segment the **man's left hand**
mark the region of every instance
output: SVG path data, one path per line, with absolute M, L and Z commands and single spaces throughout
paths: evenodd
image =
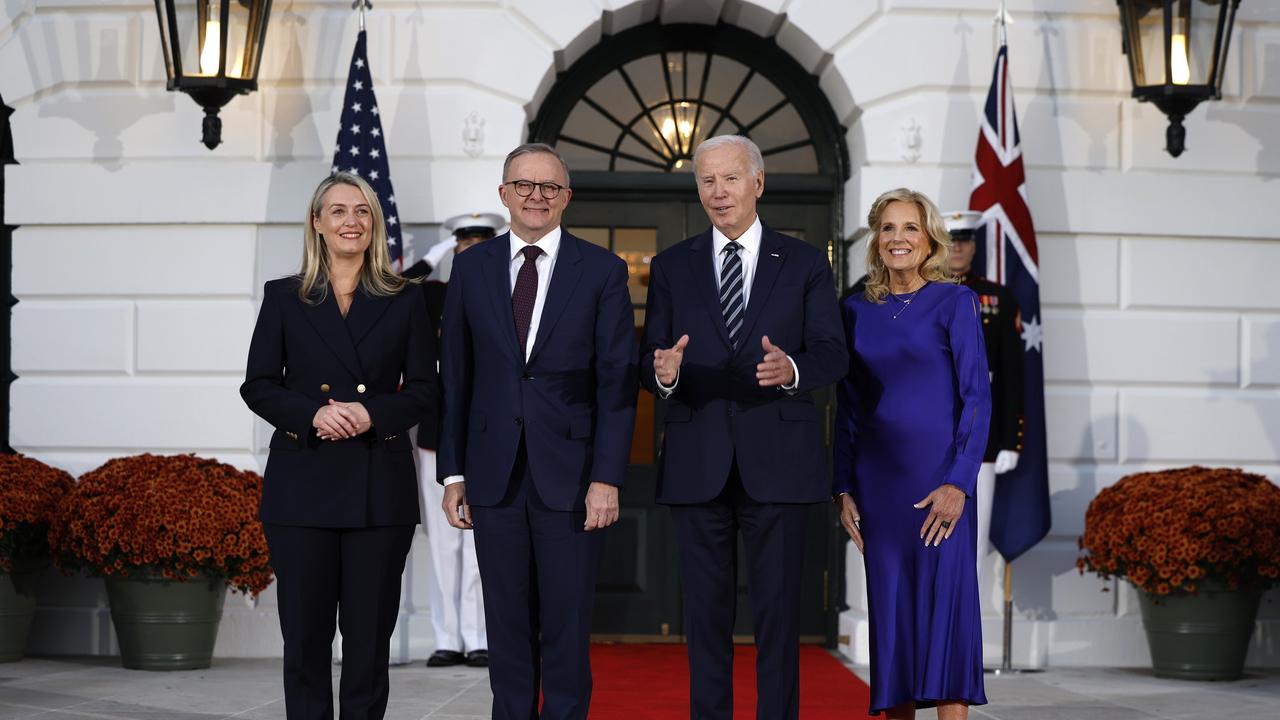
M 598 482 L 592 482 L 589 486 L 585 501 L 586 511 L 586 520 L 584 524 L 584 530 L 588 531 L 605 528 L 615 523 L 619 517 L 619 487 L 610 484 Z
M 767 335 L 762 337 L 762 347 L 765 353 L 761 361 L 757 366 L 757 379 L 761 387 L 788 386 L 794 382 L 794 369 L 790 360 L 785 352 L 772 344 Z

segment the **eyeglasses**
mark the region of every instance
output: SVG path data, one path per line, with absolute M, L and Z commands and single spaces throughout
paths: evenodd
M 556 198 L 564 187 L 555 183 L 549 182 L 536 183 L 532 181 L 522 180 L 507 181 L 503 185 L 510 185 L 514 186 L 515 192 L 521 197 L 531 197 L 535 187 L 539 190 L 541 197 L 547 200 L 551 200 Z

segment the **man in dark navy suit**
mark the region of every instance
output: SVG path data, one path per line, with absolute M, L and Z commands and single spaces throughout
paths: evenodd
M 772 720 L 797 719 L 799 692 L 799 604 L 808 505 L 831 499 L 822 424 L 810 392 L 845 376 L 849 364 L 831 269 L 824 252 L 763 225 L 755 211 L 764 187 L 763 161 L 757 145 L 741 136 L 719 136 L 702 142 L 694 155 L 694 177 L 712 228 L 659 254 L 652 262 L 640 380 L 667 404 L 657 501 L 670 505 L 680 547 L 691 684 L 691 718 L 725 720 L 732 718 L 732 632 L 735 618 L 737 533 L 741 531 L 748 556 L 750 594 L 757 647 L 757 718 Z
M 517 147 L 505 160 L 499 196 L 511 214 L 510 231 L 454 258 L 443 317 L 442 362 L 445 402 L 437 469 L 445 488 L 443 508 L 453 526 L 473 530 L 485 598 L 494 719 L 586 719 L 592 686 L 588 649 L 593 594 L 602 543 L 601 530 L 616 521 L 634 422 L 637 385 L 636 346 L 626 264 L 614 254 L 560 230 L 560 219 L 571 197 L 568 167 L 549 145 L 530 144 Z

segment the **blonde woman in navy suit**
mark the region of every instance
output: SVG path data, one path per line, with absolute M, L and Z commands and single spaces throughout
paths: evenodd
M 261 514 L 277 580 L 279 613 L 284 643 L 284 682 L 289 720 L 332 719 L 331 648 L 336 626 L 342 630 L 344 662 L 339 690 L 341 718 L 382 719 L 387 705 L 389 640 L 397 618 L 401 574 L 419 516 L 415 465 L 408 429 L 436 413 L 437 399 L 435 335 L 418 292 L 404 292 L 409 283 L 390 268 L 383 216 L 375 192 L 357 176 L 340 172 L 320 182 L 312 198 L 304 234 L 302 273 L 266 283 L 241 393 L 250 409 L 275 427 L 265 474 Z

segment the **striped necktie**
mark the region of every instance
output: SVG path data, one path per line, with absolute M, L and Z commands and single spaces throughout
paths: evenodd
M 731 240 L 722 250 L 723 257 L 720 272 L 720 305 L 732 348 L 736 350 L 739 344 L 739 334 L 742 328 L 744 312 L 743 281 L 743 267 L 739 252 L 743 246 Z

